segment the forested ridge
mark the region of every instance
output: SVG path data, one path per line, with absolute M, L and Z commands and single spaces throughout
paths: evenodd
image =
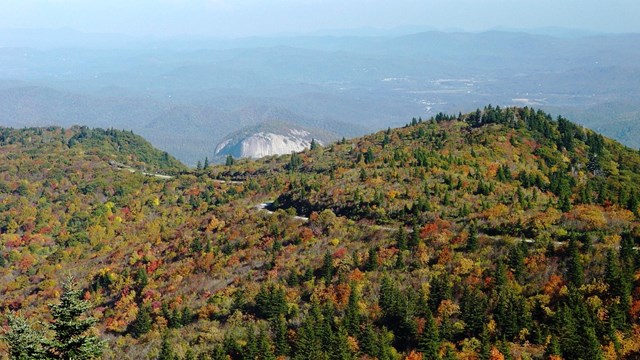
M 596 359 L 637 359 L 640 355 L 640 240 L 639 213 L 640 153 L 564 119 L 528 108 L 487 107 L 472 113 L 413 120 L 404 127 L 323 146 L 315 143 L 305 152 L 253 161 L 228 158 L 227 164 L 186 171 L 179 163 L 127 132 L 83 128 L 0 130 L 0 307 L 7 340 L 18 334 L 55 339 L 55 329 L 35 322 L 57 324 L 49 305 L 70 293 L 64 282 L 71 273 L 81 290 L 74 294 L 91 305 L 84 314 L 97 322 L 92 331 L 108 344 L 101 353 L 104 359 Z M 172 174 L 172 178 L 159 178 L 113 167 L 113 160 L 141 170 Z M 50 356 L 61 358 L 62 351 L 42 341 Z M 12 343 L 4 341 L 0 351 L 8 356 Z M 271 213 L 255 207 L 267 201 Z

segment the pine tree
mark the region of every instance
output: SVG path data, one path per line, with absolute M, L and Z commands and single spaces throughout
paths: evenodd
M 482 331 L 487 319 L 488 301 L 485 295 L 479 290 L 474 287 L 469 287 L 469 286 L 464 289 L 462 297 L 460 301 L 461 317 L 465 324 L 465 328 L 469 337 L 477 337 Z
M 439 306 L 443 300 L 450 299 L 452 298 L 452 285 L 450 282 L 450 277 L 445 273 L 440 275 L 433 278 L 430 283 L 430 292 L 428 300 L 429 309 L 430 309 L 432 313 L 437 311 Z
M 467 240 L 466 249 L 468 251 L 473 251 L 477 250 L 479 245 L 477 228 L 475 224 L 472 224 L 469 229 L 469 236 Z
M 403 251 L 408 249 L 407 239 L 407 235 L 404 226 L 400 226 L 396 234 L 396 245 L 399 250 Z
M 225 166 L 230 166 L 234 165 L 235 161 L 232 155 L 229 155 L 226 157 Z
M 148 278 L 147 273 L 144 267 L 139 267 L 136 273 L 135 279 L 137 291 L 139 293 L 141 293 L 143 289 L 147 286 L 148 282 Z
M 330 334 L 323 334 L 323 319 L 318 304 L 313 301 L 311 308 L 298 332 L 298 334 L 294 359 L 307 360 L 312 359 L 327 360 L 328 356 L 326 352 L 327 349 L 323 347 L 323 337 Z
M 360 325 L 362 321 L 362 316 L 360 313 L 359 304 L 359 295 L 355 283 L 350 283 L 351 291 L 349 296 L 347 305 L 343 319 L 343 323 L 346 330 L 350 335 L 357 335 L 360 331 Z
M 544 357 L 546 359 L 547 359 L 551 356 L 557 356 L 561 355 L 560 345 L 556 336 L 552 336 L 550 341 L 545 350 Z
M 90 359 L 100 357 L 105 346 L 105 342 L 94 335 L 89 334 L 92 328 L 98 321 L 92 317 L 82 315 L 90 308 L 89 302 L 82 299 L 82 292 L 71 279 L 63 284 L 63 293 L 59 303 L 49 305 L 53 319 L 51 327 L 55 334 L 54 338 L 51 342 L 51 348 L 56 355 L 62 359 Z
M 326 284 L 330 284 L 333 277 L 335 271 L 333 263 L 333 258 L 331 254 L 327 251 L 324 256 L 322 268 L 320 269 L 321 275 L 325 280 Z
M 138 313 L 135 320 L 129 325 L 129 332 L 134 338 L 138 338 L 143 335 L 147 333 L 151 330 L 152 320 L 150 314 L 150 308 L 148 305 L 144 305 L 139 308 Z
M 261 287 L 255 298 L 256 308 L 256 314 L 266 319 L 272 319 L 276 318 L 281 314 L 285 314 L 287 310 L 287 305 L 285 297 L 284 289 L 273 284 L 269 284 L 269 285 Z
M 610 248 L 606 253 L 604 281 L 609 287 L 609 291 L 614 297 L 622 294 L 621 272 L 616 255 L 614 253 Z
M 256 335 L 256 329 L 251 325 L 247 330 L 247 335 L 246 344 L 242 351 L 242 359 L 247 360 L 256 360 L 259 353 L 258 343 Z
M 175 357 L 172 346 L 169 342 L 168 338 L 168 334 L 164 334 L 162 338 L 161 348 L 157 358 L 157 360 L 175 360 Z
M 217 344 L 213 349 L 210 355 L 210 360 L 228 360 L 227 354 L 223 346 L 219 344 Z
M 298 169 L 302 164 L 302 160 L 297 152 L 292 152 L 290 157 L 289 166 L 289 170 L 294 171 Z
M 494 274 L 496 288 L 500 288 L 504 287 L 507 283 L 508 277 L 507 279 L 506 267 L 501 258 L 497 262 L 496 266 L 495 275 Z
M 456 354 L 455 353 L 455 349 L 451 346 L 447 346 L 444 352 L 442 359 L 445 360 L 457 360 Z
M 18 316 L 8 315 L 8 321 L 9 330 L 1 337 L 9 346 L 9 354 L 11 359 L 24 360 L 32 359 L 36 360 L 47 359 L 46 340 L 43 333 L 35 330 L 32 327 L 24 318 Z
M 434 319 L 430 311 L 427 311 L 426 322 L 423 331 L 420 335 L 418 339 L 418 349 L 423 355 L 423 360 L 435 360 L 439 359 L 439 353 L 438 355 L 439 345 L 439 341 L 440 341 L 438 329 Z
M 287 327 L 285 317 L 281 314 L 275 319 L 271 320 L 271 330 L 273 334 L 274 340 L 274 349 L 275 355 L 280 356 L 285 356 L 289 355 L 290 347 L 287 338 Z
M 371 164 L 374 162 L 375 158 L 373 151 L 371 147 L 369 147 L 366 152 L 364 158 L 365 164 Z
M 377 270 L 378 266 L 378 249 L 374 247 L 373 247 L 369 249 L 367 261 L 365 265 L 365 270 L 368 271 L 373 271 Z
M 395 265 L 395 269 L 397 269 L 401 270 L 405 268 L 404 256 L 402 251 L 400 251 L 397 253 Z
M 181 315 L 177 307 L 177 306 L 172 309 L 170 319 L 168 325 L 171 328 L 182 328 Z
M 416 249 L 420 242 L 419 231 L 419 230 L 418 226 L 414 224 L 412 231 L 409 237 L 409 240 L 408 245 L 410 249 Z
M 276 360 L 276 356 L 274 352 L 273 345 L 270 338 L 264 329 L 261 329 L 258 334 L 257 342 L 258 356 L 260 360 Z
M 186 307 L 183 307 L 181 316 L 181 321 L 180 321 L 183 326 L 191 324 L 194 320 L 194 315 L 190 308 L 188 306 L 184 306 Z
M 481 343 L 479 351 L 479 359 L 484 360 L 489 360 L 490 358 L 491 346 L 491 341 L 489 332 L 486 326 L 485 326 L 483 331 L 480 337 L 480 341 Z
M 349 345 L 347 333 L 344 328 L 340 327 L 336 331 L 332 332 L 331 344 L 329 354 L 329 358 L 332 360 L 346 360 L 355 359 L 355 355 L 351 349 L 350 345 Z
M 208 157 L 205 157 L 204 163 L 203 165 L 203 169 L 207 169 L 209 166 L 209 162 Z

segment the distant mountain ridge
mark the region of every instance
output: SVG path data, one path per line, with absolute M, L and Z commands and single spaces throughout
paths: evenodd
M 552 113 L 570 115 L 578 122 L 624 141 L 628 146 L 640 147 L 640 134 L 628 120 L 640 118 L 640 39 L 639 34 L 605 34 L 581 37 L 540 35 L 520 32 L 490 31 L 478 33 L 428 31 L 408 35 L 359 37 L 353 36 L 316 36 L 257 38 L 219 41 L 195 40 L 185 46 L 159 42 L 152 46 L 124 46 L 120 49 L 62 48 L 44 50 L 0 47 L 0 124 L 13 127 L 81 124 L 93 127 L 131 129 L 190 165 L 213 156 L 216 144 L 228 135 L 245 127 L 273 120 L 283 120 L 305 127 L 322 129 L 348 138 L 399 125 L 412 116 L 430 117 L 440 112 L 449 113 L 468 112 L 489 103 L 505 106 L 534 105 Z

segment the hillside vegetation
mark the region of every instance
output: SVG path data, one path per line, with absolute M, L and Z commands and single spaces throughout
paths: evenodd
M 103 153 L 91 153 L 88 141 L 77 146 L 56 139 L 54 147 L 40 139 L 60 137 L 59 130 L 12 130 L 15 144 L 0 146 L 4 169 L 0 192 L 0 293 L 5 315 L 17 313 L 32 320 L 52 321 L 46 304 L 57 301 L 67 274 L 74 274 L 92 308 L 88 313 L 98 320 L 97 331 L 108 343 L 103 359 L 277 359 L 636 359 L 640 354 L 640 246 L 639 207 L 640 153 L 573 123 L 529 108 L 488 108 L 473 113 L 414 120 L 406 126 L 289 155 L 253 161 L 241 159 L 164 179 L 115 169 L 108 161 L 117 149 L 102 145 Z M 269 212 L 257 206 L 266 202 Z

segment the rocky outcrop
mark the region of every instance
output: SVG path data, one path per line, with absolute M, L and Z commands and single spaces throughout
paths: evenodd
M 298 152 L 310 147 L 313 138 L 321 145 L 324 141 L 317 138 L 326 138 L 326 135 L 322 134 L 314 135 L 310 131 L 294 126 L 288 124 L 278 123 L 276 127 L 274 124 L 263 124 L 257 127 L 244 130 L 229 137 L 216 146 L 215 153 L 216 157 L 231 155 L 236 158 L 246 157 L 251 158 L 259 158 L 274 155 L 288 154 L 292 152 Z

